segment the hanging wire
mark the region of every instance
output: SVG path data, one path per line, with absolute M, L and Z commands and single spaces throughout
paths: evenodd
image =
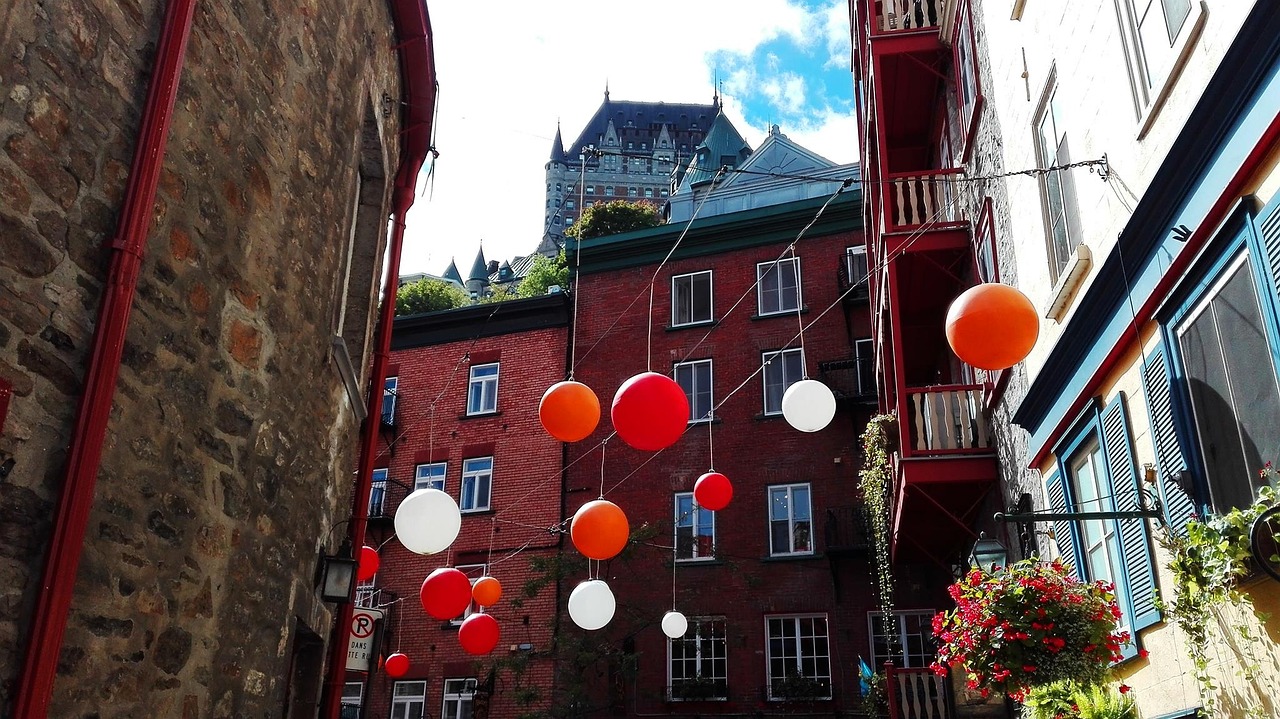
M 574 372 L 576 365 L 576 322 L 578 314 L 578 304 L 582 245 L 580 239 L 576 246 L 574 274 L 571 289 L 573 296 L 573 318 L 570 331 L 570 364 L 568 378 L 571 382 L 574 378 Z M 582 217 L 585 212 L 585 184 L 586 162 L 584 153 L 580 153 L 581 166 L 580 170 L 578 213 L 578 222 L 581 223 Z
M 800 274 L 798 268 L 798 258 L 795 252 L 795 243 L 793 242 L 788 246 L 788 250 L 795 261 L 797 286 L 796 318 L 798 325 L 798 333 L 800 340 L 801 358 L 802 380 L 809 379 L 807 372 L 807 355 L 805 351 L 804 338 L 804 325 L 802 316 L 803 308 L 803 293 L 800 280 Z
M 600 492 L 599 499 L 604 499 L 605 468 L 606 450 L 609 438 L 606 438 L 601 444 L 601 458 L 600 481 Z
M 709 409 L 707 425 L 708 429 L 709 451 L 709 471 L 714 472 L 714 444 L 712 427 L 714 423 L 714 409 Z

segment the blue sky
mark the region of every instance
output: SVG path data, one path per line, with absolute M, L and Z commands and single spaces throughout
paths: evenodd
M 566 138 L 575 137 L 602 100 L 606 81 L 615 100 L 709 102 L 719 75 L 727 114 L 750 144 L 757 146 L 773 123 L 795 141 L 838 163 L 857 160 L 857 136 L 852 97 L 847 0 L 702 0 L 696 3 L 656 0 L 641 5 L 593 0 L 556 0 L 546 3 L 477 3 L 466 0 L 439 0 L 429 3 L 440 86 L 435 144 L 441 153 L 431 184 L 425 186 L 410 214 L 401 272 L 441 272 L 453 257 L 465 273 L 482 241 L 487 259 L 506 259 L 533 251 L 542 235 L 544 169 L 558 121 Z

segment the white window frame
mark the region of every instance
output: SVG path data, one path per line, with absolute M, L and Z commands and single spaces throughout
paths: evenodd
M 500 362 L 493 362 L 470 366 L 467 399 L 467 409 L 466 414 L 470 416 L 486 414 L 492 414 L 497 412 L 498 391 L 500 375 Z M 492 368 L 492 374 L 487 373 Z M 481 374 L 477 377 L 478 370 Z
M 1170 36 L 1166 6 L 1175 0 L 1115 0 L 1116 13 L 1129 77 L 1132 96 L 1139 126 L 1138 139 L 1142 139 L 1149 130 L 1182 71 L 1198 38 L 1202 32 L 1207 18 L 1206 4 L 1200 0 L 1187 0 L 1187 11 L 1174 35 Z
M 775 637 L 783 642 L 794 641 L 795 653 L 795 668 L 797 674 L 813 679 L 826 682 L 828 692 L 825 697 L 811 697 L 819 700 L 832 698 L 831 691 L 832 682 L 831 661 L 830 624 L 827 613 L 808 614 L 765 615 L 766 674 L 768 699 L 772 701 L 781 701 L 787 698 L 774 695 L 774 642 L 775 636 L 772 632 L 771 622 L 781 622 L 783 631 Z M 803 666 L 806 659 L 816 661 L 825 660 L 827 667 L 825 676 L 818 672 L 811 676 L 804 674 Z M 826 653 L 811 652 L 812 656 L 806 657 L 802 650 L 806 644 L 805 636 L 810 637 L 816 650 L 816 639 L 821 635 L 826 645 Z M 821 620 L 823 624 L 824 634 L 801 635 L 803 620 Z M 785 661 L 793 658 L 785 655 L 779 658 Z
M 711 358 L 678 363 L 674 366 L 673 373 L 676 382 L 685 392 L 689 405 L 690 414 L 688 424 L 704 423 L 712 421 L 714 413 L 714 371 Z M 706 365 L 706 388 L 702 387 L 699 381 L 699 367 Z M 699 412 L 699 397 L 705 397 L 705 411 Z
M 455 568 L 464 573 L 468 578 L 473 588 L 478 580 L 486 575 L 488 571 L 488 565 L 483 564 L 476 564 L 456 565 Z M 474 599 L 471 599 L 464 611 L 457 617 L 449 621 L 456 626 L 461 625 L 462 622 L 478 610 Z
M 385 517 L 386 495 L 389 472 L 389 468 L 373 468 L 371 476 L 371 486 L 368 510 L 368 517 Z
M 877 632 L 877 620 L 884 615 L 881 611 L 867 612 L 869 653 L 872 659 L 871 666 L 875 671 L 880 671 L 886 661 L 893 660 L 898 667 L 916 668 L 929 666 L 936 655 L 936 644 L 932 635 L 932 620 L 936 613 L 933 609 L 912 609 L 892 612 L 900 655 L 882 654 L 876 650 L 876 637 L 889 637 Z M 912 637 L 920 637 L 922 649 L 932 645 L 933 649 L 927 656 L 923 653 L 913 653 L 908 651 Z M 908 620 L 914 620 L 915 628 L 928 631 L 927 640 L 922 631 L 912 632 Z
M 1073 221 L 1079 211 L 1070 170 L 1058 170 L 1052 173 L 1044 173 L 1038 177 L 1048 263 L 1055 284 L 1068 268 L 1075 248 L 1079 243 L 1078 230 Z M 1070 164 L 1070 158 L 1067 133 L 1061 125 L 1061 117 L 1056 100 L 1058 88 L 1056 68 L 1051 70 L 1037 110 L 1033 116 L 1032 127 L 1035 154 L 1040 167 L 1045 168 Z M 1055 213 L 1053 200 L 1055 182 L 1059 211 Z M 1060 226 L 1064 239 L 1059 248 L 1056 230 Z M 1047 122 L 1052 139 L 1045 134 Z M 1046 146 L 1051 139 L 1053 146 L 1052 151 Z
M 464 716 L 469 719 L 472 715 L 472 705 L 478 681 L 474 678 L 449 678 L 444 680 L 441 713 L 441 719 L 459 719 Z M 450 715 L 449 710 L 451 701 L 454 706 L 454 712 Z M 465 716 L 463 712 L 464 705 L 467 709 Z
M 386 424 L 394 425 L 397 406 L 398 375 L 385 378 L 384 385 L 381 415 L 383 425 Z
M 787 388 L 805 376 L 805 359 L 802 347 L 766 352 L 762 353 L 762 362 L 765 366 L 761 374 L 763 391 L 762 399 L 763 413 L 766 416 L 782 415 L 781 400 Z M 799 357 L 800 365 L 800 376 L 788 377 L 787 373 L 788 359 L 793 357 Z M 776 393 L 777 401 L 772 405 L 770 401 L 770 386 L 779 387 Z M 770 380 L 779 378 L 770 376 L 780 373 L 780 382 Z M 781 360 L 775 365 L 775 360 Z
M 340 703 L 344 706 L 353 706 L 358 707 L 362 706 L 364 682 L 344 682 L 342 695 Z
M 461 513 L 468 513 L 489 511 L 492 504 L 492 493 L 494 461 L 493 456 L 467 458 L 463 461 L 459 495 L 459 505 Z M 484 469 L 477 469 L 472 467 L 472 463 L 488 461 L 488 467 Z M 481 492 L 479 490 L 482 485 L 484 490 L 485 503 L 481 506 L 478 501 Z M 473 495 L 468 502 L 469 483 L 473 483 Z
M 392 700 L 389 719 L 421 719 L 425 716 L 426 694 L 426 680 L 411 680 L 409 681 L 397 681 L 393 683 Z
M 802 279 L 800 261 L 800 257 L 787 257 L 774 261 L 757 263 L 757 315 L 763 317 L 796 312 L 803 307 Z M 795 284 L 793 297 L 788 298 L 781 281 L 781 267 L 785 265 L 791 265 L 794 269 Z M 773 290 L 766 290 L 765 279 L 771 270 L 778 274 L 777 287 Z M 765 310 L 765 299 L 768 294 L 775 294 L 778 309 Z
M 869 264 L 865 245 L 846 246 L 845 262 L 846 272 L 850 286 L 869 285 Z M 861 262 L 855 261 L 855 257 L 859 257 Z
M 447 461 L 416 464 L 415 473 L 414 491 L 433 486 L 438 482 L 435 488 L 441 491 L 447 491 Z M 435 472 L 439 470 L 437 477 Z
M 772 485 L 768 487 L 767 498 L 767 516 L 769 527 L 770 556 L 801 556 L 814 554 L 814 538 L 812 489 L 810 483 L 794 483 L 781 485 Z M 787 522 L 787 546 L 780 551 L 774 544 L 774 522 Z M 808 548 L 797 549 L 796 535 L 799 523 L 806 523 L 808 527 Z M 780 492 L 785 492 L 786 500 L 786 517 L 774 517 L 775 495 Z M 795 493 L 800 489 L 805 491 L 806 517 L 797 518 Z
M 727 648 L 727 620 L 723 617 L 689 617 L 687 630 L 684 636 L 677 639 L 669 639 L 667 643 L 667 676 L 668 698 L 672 701 L 728 701 L 727 669 L 728 665 Z M 688 682 L 691 678 L 683 677 L 678 680 L 674 677 L 675 657 L 674 647 L 678 642 L 687 645 L 692 645 L 694 666 L 698 667 L 695 679 L 719 682 L 724 689 L 722 695 L 694 698 L 676 697 L 677 681 Z M 714 670 L 718 662 L 724 667 L 724 675 L 718 675 Z M 709 675 L 702 670 L 705 665 L 710 665 L 712 671 Z M 720 625 L 719 637 L 715 635 L 716 624 Z M 709 650 L 709 657 L 703 650 Z
M 715 559 L 716 540 L 715 513 L 699 506 L 692 492 L 678 492 L 673 497 L 674 513 L 674 534 L 675 558 L 677 562 L 703 562 Z M 710 527 L 711 549 L 709 554 L 703 555 L 699 554 L 699 530 Z M 692 533 L 690 544 L 690 556 L 681 556 L 680 529 L 689 529 Z M 688 514 L 681 511 L 681 499 L 687 499 L 691 508 Z
M 680 327 L 706 324 L 714 321 L 714 309 L 713 298 L 714 277 L 712 269 L 683 274 L 675 275 L 671 278 L 671 327 Z M 695 308 L 698 303 L 694 295 L 697 285 L 697 278 L 706 275 L 706 317 L 695 317 Z M 681 321 L 681 308 L 678 301 L 677 287 L 687 283 L 688 288 L 686 296 L 688 300 L 687 320 Z

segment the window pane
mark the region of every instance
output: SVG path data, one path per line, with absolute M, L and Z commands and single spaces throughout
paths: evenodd
M 693 276 L 692 305 L 692 321 L 698 322 L 711 320 L 711 273 L 707 272 Z

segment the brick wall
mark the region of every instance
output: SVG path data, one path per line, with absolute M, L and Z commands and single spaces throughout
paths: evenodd
M 55 690 L 53 716 L 279 716 L 284 705 L 296 622 L 326 637 L 331 613 L 313 592 L 312 578 L 321 548 L 336 549 L 335 523 L 346 514 L 358 431 L 328 349 L 364 120 L 371 124 L 386 177 L 395 173 L 398 114 L 383 116 L 380 97 L 399 97 L 399 74 L 388 7 L 375 3 L 353 6 L 324 0 L 303 5 L 273 1 L 251 9 L 227 2 L 198 3 L 131 320 Z M 0 112 L 0 375 L 15 390 L 0 448 L 16 458 L 15 470 L 0 485 L 0 714 L 9 704 L 32 611 L 102 287 L 165 3 L 147 2 L 23 4 L 6 10 L 0 28 L 4 94 Z M 385 238 L 380 228 L 368 244 L 379 259 Z M 290 699 L 299 711 L 312 700 L 296 693 Z

